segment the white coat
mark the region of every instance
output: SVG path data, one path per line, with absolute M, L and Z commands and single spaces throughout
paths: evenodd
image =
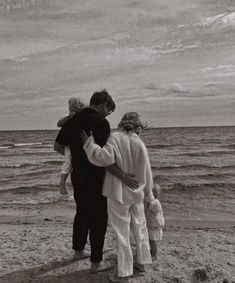
M 115 163 L 121 170 L 127 173 L 134 174 L 139 184 L 138 189 L 134 190 L 124 185 L 121 180 L 110 173 L 106 172 L 103 188 L 103 195 L 109 198 L 112 198 L 118 201 L 122 204 L 131 204 L 143 202 L 145 195 L 150 199 L 154 199 L 152 191 L 153 183 L 152 173 L 148 153 L 146 147 L 137 134 L 116 131 L 110 134 L 110 136 L 105 146 L 102 149 L 99 145 L 95 144 L 92 136 L 87 140 L 83 147 L 87 155 L 90 162 L 97 166 L 102 166 L 104 167 L 109 166 Z

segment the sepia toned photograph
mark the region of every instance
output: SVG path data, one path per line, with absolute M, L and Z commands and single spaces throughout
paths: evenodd
M 235 283 L 235 0 L 0 0 L 0 283 L 106 283 L 110 282 L 149 283 Z

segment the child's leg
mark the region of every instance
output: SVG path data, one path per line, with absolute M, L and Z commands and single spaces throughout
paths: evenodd
M 155 240 L 150 240 L 152 239 L 149 240 L 150 246 L 150 250 L 152 258 L 152 259 L 156 259 L 157 257 L 157 241 Z
M 147 264 L 151 264 L 152 262 L 150 251 L 149 242 L 148 232 L 146 222 L 143 203 L 139 203 L 139 204 L 132 205 L 130 210 L 131 212 L 131 225 L 135 239 L 136 243 L 137 259 L 138 264 L 143 265 Z M 142 266 L 143 268 L 143 272 L 144 270 L 144 266 Z M 137 269 L 141 269 L 141 266 L 140 268 Z
M 157 257 L 157 233 L 158 233 L 156 229 L 156 228 L 151 229 L 149 228 L 148 230 L 149 236 L 150 250 L 152 258 L 152 259 L 156 259 Z
M 69 174 L 71 171 L 72 166 L 71 163 L 71 154 L 70 150 L 68 146 L 65 146 L 64 151 L 65 149 L 65 161 L 62 166 L 61 173 L 60 186 L 60 193 L 63 195 L 69 194 L 68 193 L 65 187 L 67 178 Z
M 61 175 L 59 188 L 60 194 L 65 195 L 69 194 L 68 193 L 65 187 L 66 182 L 68 175 L 69 174 L 66 174 L 62 173 Z

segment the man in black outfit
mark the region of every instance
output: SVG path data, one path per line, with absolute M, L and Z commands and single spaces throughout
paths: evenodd
M 72 158 L 72 167 L 71 180 L 74 192 L 74 197 L 76 204 L 76 213 L 73 225 L 73 248 L 75 251 L 75 259 L 79 259 L 89 256 L 84 249 L 87 241 L 87 236 L 89 235 L 91 250 L 90 261 L 91 259 L 91 273 L 107 270 L 112 266 L 107 262 L 106 264 L 102 259 L 105 234 L 107 229 L 107 208 L 106 199 L 102 194 L 102 190 L 105 172 L 105 168 L 95 166 L 88 161 L 86 154 L 83 149 L 83 144 L 80 135 L 83 129 L 89 134 L 91 130 L 98 145 L 104 146 L 110 134 L 110 127 L 109 122 L 104 118 L 115 110 L 115 104 L 111 97 L 106 90 L 94 93 L 90 100 L 90 107 L 78 113 L 67 122 L 65 124 L 60 131 L 56 139 L 57 142 L 70 147 Z

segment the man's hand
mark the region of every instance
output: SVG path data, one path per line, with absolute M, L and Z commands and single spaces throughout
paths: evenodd
M 137 179 L 136 181 L 135 175 L 126 173 L 122 173 L 121 181 L 127 186 L 133 190 L 138 189 L 139 185 Z
M 83 143 L 85 143 L 89 137 L 91 135 L 92 135 L 92 133 L 91 131 L 89 136 L 88 136 L 86 132 L 84 131 L 86 130 L 82 130 L 81 135 L 80 136 Z

